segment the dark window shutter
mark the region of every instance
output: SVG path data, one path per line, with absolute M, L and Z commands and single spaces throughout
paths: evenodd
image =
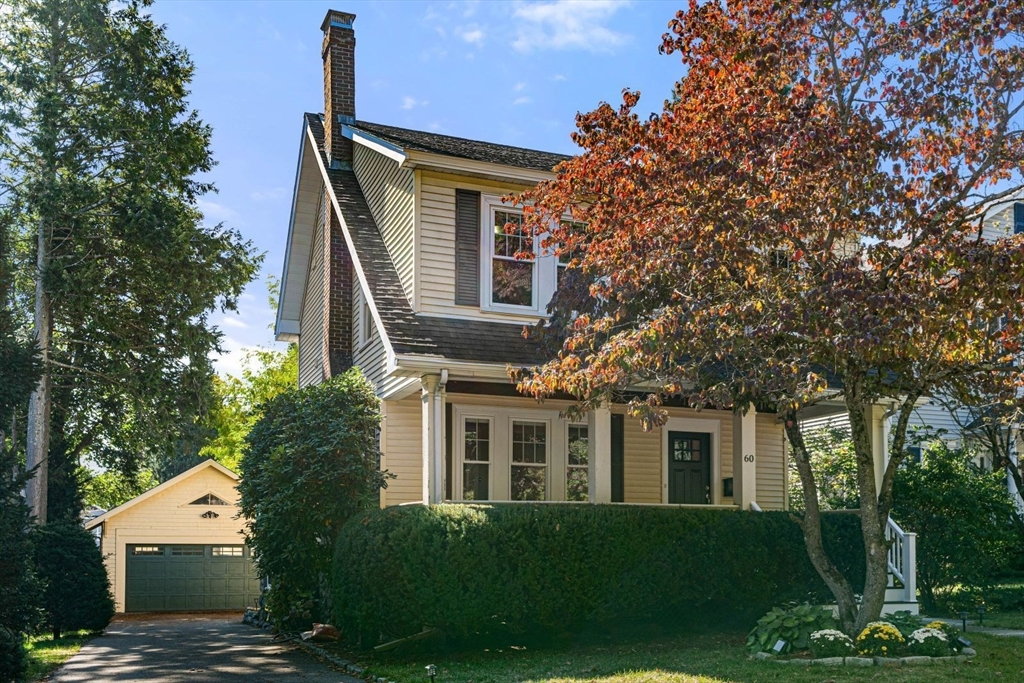
M 611 502 L 624 502 L 624 416 L 620 414 L 612 414 L 611 420 Z
M 459 305 L 480 306 L 480 237 L 481 233 L 480 212 L 480 193 L 474 191 L 456 190 L 455 268 L 455 303 Z
M 1014 234 L 1019 234 L 1024 233 L 1024 202 L 1016 202 L 1014 205 Z

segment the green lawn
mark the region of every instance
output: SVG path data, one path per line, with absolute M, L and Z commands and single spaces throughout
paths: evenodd
M 40 681 L 60 666 L 73 655 L 79 651 L 84 643 L 93 638 L 96 634 L 84 631 L 67 634 L 55 641 L 50 635 L 31 637 L 27 643 L 28 667 L 28 681 Z
M 992 627 L 1012 629 L 1024 629 L 1024 612 L 1016 611 L 1018 612 L 1004 612 L 986 613 L 984 616 L 983 625 L 987 627 Z M 970 623 L 978 623 L 975 617 Z
M 801 683 L 880 681 L 900 683 L 1019 681 L 1024 680 L 1024 659 L 1020 655 L 1022 643 L 1019 639 L 970 634 L 979 654 L 972 662 L 964 664 L 896 669 L 839 667 L 801 667 L 749 660 L 742 646 L 744 638 L 741 634 L 679 637 L 652 642 L 544 650 L 513 647 L 455 655 L 410 656 L 400 659 L 363 661 L 373 674 L 401 683 L 426 682 L 424 665 L 435 664 L 438 669 L 437 683 L 580 683 L 587 681 L 606 683 L 746 683 L 783 681 Z

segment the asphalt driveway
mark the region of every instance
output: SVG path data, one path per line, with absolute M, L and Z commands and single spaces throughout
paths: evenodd
M 244 681 L 248 683 L 356 683 L 359 679 L 336 672 L 289 643 L 274 643 L 269 632 L 241 624 L 241 614 L 176 614 L 118 617 L 103 634 L 88 643 L 49 679 L 55 683 L 154 681 L 170 683 L 218 683 L 226 681 Z

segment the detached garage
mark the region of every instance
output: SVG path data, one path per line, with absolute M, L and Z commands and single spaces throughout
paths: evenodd
M 85 527 L 98 534 L 118 612 L 241 610 L 254 603 L 259 594 L 259 582 L 254 569 L 249 548 L 245 546 L 237 506 L 237 474 L 212 460 L 207 460 L 195 467 L 88 522 Z

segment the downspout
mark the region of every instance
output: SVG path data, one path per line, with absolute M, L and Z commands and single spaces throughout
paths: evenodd
M 440 379 L 432 395 L 433 406 L 432 415 L 433 419 L 432 430 L 434 456 L 432 477 L 433 481 L 431 503 L 443 503 L 445 494 L 445 389 L 449 374 L 447 368 L 441 368 Z

